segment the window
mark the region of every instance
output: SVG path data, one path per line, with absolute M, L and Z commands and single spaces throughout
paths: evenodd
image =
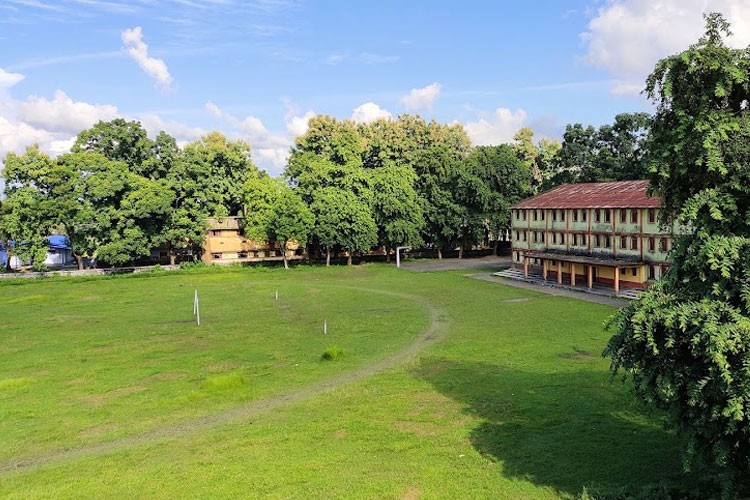
M 545 234 L 543 231 L 541 234 L 541 242 L 544 243 L 545 241 Z
M 210 232 L 212 236 L 220 236 L 221 234 L 221 230 L 213 230 Z
M 516 240 L 519 241 L 520 241 L 521 237 L 520 239 L 520 232 L 518 231 L 516 231 Z
M 533 239 L 534 243 L 537 243 L 538 241 L 538 234 L 537 232 L 533 232 Z
M 600 247 L 600 237 L 599 235 L 595 235 L 595 241 L 594 246 L 598 248 Z
M 555 233 L 553 233 L 553 244 L 557 244 L 557 234 Z
M 220 253 L 212 253 L 211 256 L 212 259 L 220 259 L 222 258 L 222 254 Z
M 653 280 L 656 276 L 655 270 L 655 266 L 649 266 L 649 279 Z
M 527 241 L 527 232 L 525 231 L 523 231 L 523 241 Z
M 581 235 L 581 240 L 580 238 L 581 243 L 581 246 L 586 246 L 587 244 L 587 236 L 584 234 L 585 235 Z
M 649 237 L 649 252 L 654 252 L 655 250 L 655 238 L 651 237 L 650 239 Z
M 609 209 L 605 209 L 604 211 L 604 215 L 605 223 L 610 223 L 611 221 L 611 210 Z
M 648 220 L 650 224 L 651 224 L 655 223 L 656 215 L 656 210 L 652 208 L 651 207 L 648 211 Z
M 623 249 L 627 249 L 627 237 L 625 236 L 621 236 L 620 239 L 620 248 Z
M 565 221 L 565 215 L 566 211 L 564 210 L 560 210 L 560 219 L 561 221 Z
M 667 252 L 668 250 L 668 239 L 664 237 L 662 237 L 660 241 L 660 248 L 661 252 Z
M 600 209 L 596 209 L 595 212 L 595 221 L 596 223 L 600 223 L 601 221 L 601 213 Z
M 534 210 L 533 213 L 533 220 L 536 221 L 538 220 L 538 210 Z
M 541 210 L 541 220 L 544 221 L 545 219 L 545 210 Z
M 563 233 L 564 234 L 560 234 L 560 244 L 563 245 L 565 244 L 565 234 Z
M 522 217 L 525 222 L 527 218 L 526 210 L 523 210 L 522 213 Z
M 621 209 L 619 210 L 620 214 L 620 222 L 623 223 L 623 224 L 627 222 L 627 212 L 625 209 Z
M 552 210 L 553 221 L 557 221 L 557 210 L 555 209 Z
M 575 208 L 572 212 L 574 222 L 578 222 L 578 210 L 576 209 Z
M 605 236 L 603 237 L 604 243 L 604 247 L 606 248 L 610 248 L 610 238 L 609 236 Z
M 520 220 L 520 210 L 516 210 L 515 212 L 516 218 L 516 220 Z
M 587 221 L 587 210 L 583 209 L 585 210 L 581 210 L 582 221 L 585 222 Z
M 633 224 L 637 224 L 638 222 L 638 210 L 636 209 L 631 209 L 630 212 L 630 222 Z
M 627 270 L 626 268 L 620 268 L 620 273 L 621 275 L 625 275 Z
M 635 277 L 636 277 L 638 273 L 637 272 L 637 268 L 632 268 L 631 271 L 632 276 Z
M 631 249 L 634 250 L 638 250 L 638 238 L 636 237 L 631 237 Z

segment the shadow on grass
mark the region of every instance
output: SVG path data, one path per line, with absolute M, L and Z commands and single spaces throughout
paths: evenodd
M 480 418 L 484 421 L 472 431 L 471 438 L 474 447 L 481 453 L 502 463 L 504 476 L 523 479 L 571 495 L 578 495 L 586 487 L 601 491 L 636 488 L 657 482 L 675 484 L 684 480 L 681 470 L 681 446 L 677 438 L 665 431 L 656 417 L 645 414 L 636 406 L 629 391 L 618 382 L 612 384 L 600 369 L 591 369 L 581 360 L 581 370 L 550 374 L 518 371 L 495 365 L 433 359 L 424 361 L 415 373 L 447 396 L 465 405 L 465 412 Z

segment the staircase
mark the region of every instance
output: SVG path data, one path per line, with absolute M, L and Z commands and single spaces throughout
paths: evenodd
M 568 283 L 564 283 L 560 286 L 555 279 L 550 279 L 544 280 L 541 274 L 530 272 L 528 276 L 524 276 L 523 270 L 509 268 L 493 274 L 495 276 L 531 283 L 541 286 L 549 286 L 588 293 L 606 296 L 615 296 L 613 288 L 608 285 L 598 283 L 594 283 L 590 291 L 585 282 L 583 284 L 577 283 L 574 288 Z M 627 288 L 622 288 L 617 297 L 632 300 L 637 299 L 643 290 Z

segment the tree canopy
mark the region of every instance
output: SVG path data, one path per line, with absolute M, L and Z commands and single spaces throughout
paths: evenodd
M 688 464 L 697 458 L 723 469 L 725 494 L 735 496 L 750 472 L 750 270 L 750 109 L 750 52 L 746 49 L 730 49 L 724 42 L 730 27 L 719 14 L 707 15 L 707 32 L 697 43 L 681 53 L 660 61 L 647 81 L 646 92 L 657 107 L 651 126 L 650 159 L 652 190 L 663 199 L 662 223 L 680 222 L 688 231 L 675 237 L 668 273 L 638 300 L 617 314 L 612 323 L 614 334 L 605 352 L 612 357 L 612 369 L 632 378 L 637 395 L 651 405 L 666 411 L 671 423 L 687 438 L 686 457 Z

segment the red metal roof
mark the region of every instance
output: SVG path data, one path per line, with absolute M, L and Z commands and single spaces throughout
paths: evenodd
M 605 208 L 657 208 L 661 206 L 661 198 L 648 196 L 646 192 L 649 184 L 649 180 L 633 180 L 627 181 L 594 183 L 566 184 L 558 186 L 550 190 L 515 204 L 512 208 L 525 209 Z

